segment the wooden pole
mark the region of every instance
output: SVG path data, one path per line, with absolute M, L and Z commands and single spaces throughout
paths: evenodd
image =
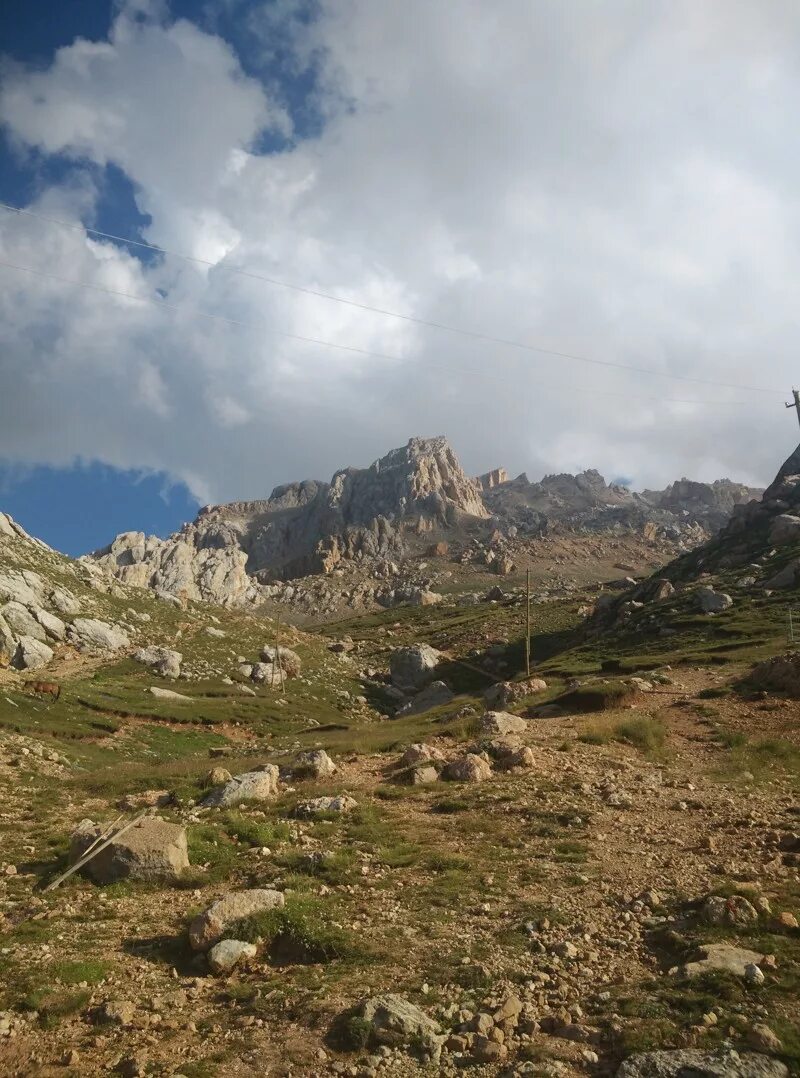
M 526 676 L 530 678 L 530 653 L 531 631 L 530 585 L 530 567 L 526 572 L 526 646 L 525 650 L 526 656 Z
M 276 645 L 275 643 L 276 660 L 280 673 L 280 681 L 282 694 L 285 694 L 284 674 L 280 657 L 280 619 L 278 618 L 276 622 Z M 273 668 L 273 678 L 274 676 L 274 666 Z

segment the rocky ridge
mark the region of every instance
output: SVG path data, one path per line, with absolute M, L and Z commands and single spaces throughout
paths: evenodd
M 276 487 L 269 499 L 206 507 L 177 533 L 164 540 L 138 532 L 121 533 L 110 545 L 85 558 L 123 582 L 189 600 L 205 600 L 228 605 L 258 604 L 269 599 L 292 602 L 297 580 L 316 575 L 329 576 L 357 565 L 384 579 L 401 576 L 401 598 L 390 597 L 387 603 L 412 600 L 426 585 L 413 574 L 416 566 L 431 547 L 470 560 L 475 543 L 511 540 L 562 531 L 643 535 L 650 540 L 665 536 L 685 550 L 703 541 L 727 520 L 734 505 L 760 492 L 723 480 L 711 485 L 682 480 L 661 492 L 636 493 L 606 481 L 596 471 L 546 477 L 539 483 L 530 483 L 524 474 L 511 481 L 502 467 L 471 480 L 444 437 L 428 439 L 414 438 L 365 469 L 347 468 L 336 473 L 330 483 L 308 480 Z M 386 603 L 373 586 L 365 601 Z

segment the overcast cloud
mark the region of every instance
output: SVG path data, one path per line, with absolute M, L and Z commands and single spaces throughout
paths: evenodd
M 122 467 L 164 469 L 205 501 L 264 496 L 274 484 L 370 461 L 414 434 L 446 434 L 472 473 L 500 465 L 531 475 L 590 467 L 652 487 L 682 476 L 768 481 L 797 441 L 797 425 L 781 400 L 800 377 L 797 282 L 800 277 L 796 119 L 800 81 L 800 9 L 794 2 L 686 2 L 479 0 L 321 0 L 315 20 L 297 20 L 295 3 L 239 5 L 268 62 L 276 41 L 289 42 L 297 70 L 314 65 L 321 130 L 312 138 L 296 137 L 280 88 L 245 75 L 230 44 L 188 22 L 171 22 L 166 7 L 141 1 L 123 6 L 107 42 L 76 41 L 37 71 L 7 61 L 2 70 L 0 114 L 17 152 L 119 166 L 133 184 L 149 242 L 212 261 L 211 269 L 170 258 L 143 262 L 113 244 L 24 218 L 0 214 L 0 260 L 139 296 L 163 295 L 181 310 L 164 310 L 0 268 L 0 459 L 65 466 L 79 457 Z M 571 353 L 773 391 L 764 393 L 694 384 L 528 353 L 373 314 L 229 273 L 234 266 L 404 313 Z M 66 220 L 91 222 L 98 195 L 90 169 L 76 169 L 64 186 L 44 186 L 30 209 Z M 294 341 L 275 331 L 319 338 L 393 357 L 379 359 Z M 259 153 L 271 138 L 286 149 Z M 200 310 L 246 324 L 207 319 Z

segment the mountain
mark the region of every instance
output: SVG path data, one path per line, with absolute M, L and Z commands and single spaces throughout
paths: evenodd
M 525 474 L 511 480 L 484 483 L 488 476 L 480 477 L 485 504 L 497 518 L 528 533 L 542 533 L 556 526 L 602 531 L 618 527 L 640 529 L 649 524 L 664 530 L 670 538 L 699 542 L 724 525 L 735 506 L 761 496 L 762 491 L 723 479 L 710 484 L 681 479 L 661 491 L 651 490 L 637 493 L 617 484 L 608 484 L 597 470 L 588 470 L 576 475 L 566 474 L 548 475 L 539 482 L 530 482 Z M 503 474 L 503 469 L 487 475 Z
M 696 545 L 727 520 L 734 503 L 761 493 L 723 480 L 711 485 L 681 480 L 664 491 L 636 494 L 619 485 L 609 485 L 597 471 L 549 476 L 532 484 L 524 474 L 511 481 L 502 467 L 474 479 L 467 476 L 445 437 L 411 439 L 406 446 L 391 451 L 367 468 L 339 470 L 328 483 L 311 479 L 276 487 L 268 499 L 206 507 L 177 533 L 164 540 L 135 531 L 121 534 L 108 546 L 85 557 L 121 581 L 187 599 L 201 599 L 229 605 L 257 603 L 274 594 L 277 584 L 317 574 L 331 575 L 340 567 L 361 566 L 379 578 L 391 574 L 396 563 L 419 563 L 431 548 L 448 546 L 451 554 L 466 554 L 476 544 L 530 538 L 561 530 L 642 534 L 646 539 L 666 538 L 687 547 Z

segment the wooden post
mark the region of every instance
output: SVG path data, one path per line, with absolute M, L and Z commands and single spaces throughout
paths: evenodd
M 786 408 L 795 408 L 797 412 L 798 418 L 798 422 L 800 422 L 800 393 L 797 389 L 793 389 L 793 402 L 785 405 Z
M 531 629 L 530 589 L 530 567 L 526 572 L 526 646 L 525 650 L 526 656 L 526 676 L 530 678 L 530 651 Z
M 285 694 L 285 688 L 284 675 L 282 665 L 280 658 L 280 619 L 278 618 L 276 622 L 276 626 L 275 661 L 277 662 L 280 673 L 281 692 Z M 274 682 L 274 665 L 273 667 L 273 684 Z

